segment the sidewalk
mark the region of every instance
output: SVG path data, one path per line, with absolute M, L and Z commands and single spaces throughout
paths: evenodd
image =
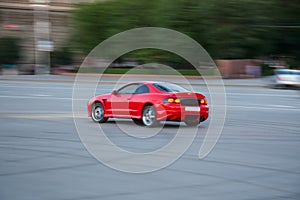
M 236 79 L 225 79 L 221 80 L 215 77 L 190 77 L 186 76 L 185 78 L 193 85 L 206 85 L 206 81 L 208 81 L 210 85 L 214 85 L 217 86 L 222 85 L 222 80 L 225 86 L 242 87 L 266 87 L 268 83 L 268 78 Z M 76 76 L 54 75 L 0 75 L 0 81 L 22 81 L 22 82 L 26 81 L 31 82 L 53 82 L 74 83 Z M 113 74 L 114 75 L 106 74 L 101 76 L 101 82 L 106 84 L 114 83 L 120 80 L 122 81 L 120 82 L 141 81 L 145 80 L 149 81 L 153 80 L 154 81 L 164 81 L 175 82 L 182 83 L 182 77 L 174 76 L 168 76 L 146 75 L 142 75 L 126 76 L 124 79 L 123 75 L 119 75 Z M 88 83 L 93 83 L 99 76 L 78 76 L 76 80 Z

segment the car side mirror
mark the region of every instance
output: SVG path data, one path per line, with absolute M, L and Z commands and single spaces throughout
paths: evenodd
M 112 93 L 113 95 L 117 95 L 119 93 L 115 90 L 113 90 Z

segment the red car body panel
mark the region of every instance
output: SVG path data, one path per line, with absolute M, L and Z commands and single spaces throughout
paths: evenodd
M 195 106 L 195 105 L 190 106 L 179 103 L 169 103 L 164 101 L 169 98 L 179 99 L 183 102 L 187 99 L 193 99 L 199 101 L 202 99 L 205 99 L 205 96 L 199 93 L 187 92 L 163 92 L 153 86 L 154 82 L 140 82 L 136 83 L 129 83 L 123 87 L 133 84 L 145 84 L 149 88 L 149 92 L 140 94 L 118 94 L 113 92 L 109 94 L 100 95 L 93 98 L 89 101 L 87 106 L 88 116 L 91 116 L 92 109 L 92 105 L 97 102 L 99 102 L 103 105 L 105 113 L 105 117 L 112 118 L 129 118 L 142 119 L 142 114 L 143 108 L 147 105 L 153 105 L 156 109 L 156 114 L 157 120 L 184 121 L 188 118 L 192 117 L 200 121 L 204 121 L 208 118 L 209 114 L 209 108 L 206 103 Z M 196 111 L 195 107 L 200 107 L 200 111 Z M 193 107 L 193 109 L 188 109 L 185 107 Z

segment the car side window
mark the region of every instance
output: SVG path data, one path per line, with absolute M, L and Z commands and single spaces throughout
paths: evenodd
M 136 90 L 139 85 L 140 84 L 130 84 L 132 85 L 128 85 L 118 90 L 118 94 L 133 94 Z
M 147 85 L 143 84 L 139 85 L 139 86 L 134 93 L 135 94 L 140 94 L 149 93 L 150 90 L 149 89 Z

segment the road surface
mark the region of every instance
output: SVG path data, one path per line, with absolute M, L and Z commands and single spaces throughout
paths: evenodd
M 300 98 L 299 91 L 291 90 L 277 90 L 256 86 L 250 87 L 243 87 L 230 85 L 226 87 L 227 101 L 227 112 L 225 125 L 221 137 L 212 152 L 203 160 L 198 160 L 198 151 L 210 122 L 209 120 L 198 127 L 198 134 L 192 145 L 182 157 L 170 166 L 155 172 L 143 174 L 132 174 L 121 172 L 108 168 L 90 155 L 79 139 L 72 116 L 72 94 L 73 84 L 71 78 L 53 79 L 43 81 L 19 80 L 0 80 L 0 200 L 18 199 L 27 200 L 76 200 L 121 199 L 126 200 L 181 199 L 229 199 L 233 200 L 254 199 L 300 199 L 300 125 L 299 121 L 300 111 Z M 172 124 L 165 127 L 161 136 L 152 143 L 143 146 L 136 140 L 129 142 L 128 136 L 121 133 L 114 120 L 102 125 L 120 146 L 126 147 L 130 150 L 143 151 L 152 150 L 172 139 L 177 126 Z M 112 77 L 109 82 L 98 89 L 97 93 L 108 93 L 114 86 Z M 208 90 L 200 84 L 194 86 L 195 90 L 200 91 L 209 96 Z M 98 126 L 90 121 L 87 117 L 85 122 L 91 126 Z M 124 125 L 130 127 L 130 120 L 123 120 Z M 85 87 L 92 87 L 88 82 Z

